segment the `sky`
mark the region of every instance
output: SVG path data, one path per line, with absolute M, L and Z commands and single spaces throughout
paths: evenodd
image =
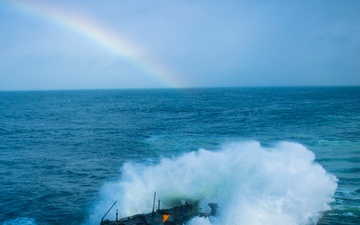
M 246 1 L 184 0 L 7 0 L 0 0 L 0 90 L 116 89 L 127 88 L 173 88 L 218 87 L 279 86 L 329 86 L 360 85 L 360 0 L 302 0 L 272 1 L 250 0 Z

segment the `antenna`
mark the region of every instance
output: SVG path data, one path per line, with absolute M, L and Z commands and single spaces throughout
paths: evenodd
M 154 213 L 155 202 L 156 196 L 156 192 L 154 192 L 153 206 L 152 212 L 152 216 L 154 216 L 155 212 Z
M 103 217 L 102 217 L 101 221 L 102 223 L 104 219 L 109 212 L 114 206 L 117 202 L 118 201 L 115 201 L 108 211 L 107 211 Z

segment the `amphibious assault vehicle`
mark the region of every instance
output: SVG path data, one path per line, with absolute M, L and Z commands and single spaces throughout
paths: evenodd
M 194 217 L 198 216 L 203 217 L 215 216 L 218 206 L 216 203 L 210 203 L 209 206 L 212 210 L 208 213 L 204 212 L 200 212 L 197 202 L 186 201 L 182 204 L 171 208 L 164 209 L 160 209 L 160 199 L 158 202 L 158 209 L 156 210 L 154 209 L 155 203 L 155 198 L 156 194 L 154 194 L 154 199 L 152 212 L 145 214 L 138 214 L 131 216 L 123 218 L 118 219 L 118 212 L 116 212 L 116 220 L 109 220 L 105 219 L 105 218 L 109 211 L 113 208 L 116 203 L 114 203 L 104 216 L 101 221 L 100 225 L 163 225 L 161 224 L 170 225 L 180 225 L 184 224 Z

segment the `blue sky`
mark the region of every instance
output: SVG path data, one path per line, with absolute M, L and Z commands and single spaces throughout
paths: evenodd
M 355 0 L 281 1 L 257 1 L 153 0 L 130 1 L 120 0 L 71 0 L 38 0 L 16 1 L 5 0 L 0 3 L 0 90 L 96 89 L 118 88 L 216 87 L 237 86 L 275 86 L 360 85 L 360 1 Z M 71 25 L 73 18 L 80 19 L 106 36 L 101 40 L 92 38 L 93 31 L 81 31 L 81 25 Z M 133 49 L 124 54 L 120 48 L 125 46 Z M 119 44 L 118 50 L 112 51 L 114 44 Z M 63 17 L 51 16 L 59 12 Z M 111 37 L 111 41 L 106 41 L 105 37 Z M 111 47 L 104 42 L 112 43 Z M 64 22 L 64 18 L 72 18 Z

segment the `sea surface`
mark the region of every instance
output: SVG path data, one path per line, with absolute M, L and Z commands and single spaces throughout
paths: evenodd
M 196 200 L 205 205 L 209 202 L 217 202 L 219 206 L 219 217 L 205 219 L 195 218 L 190 224 L 238 225 L 267 224 L 287 225 L 328 224 L 360 224 L 360 87 L 266 87 L 258 88 L 161 89 L 127 90 L 93 90 L 0 92 L 0 224 L 59 225 L 98 225 L 105 213 L 116 200 L 116 206 L 107 214 L 108 219 L 114 218 L 116 208 L 121 216 L 151 212 L 154 190 L 164 207 L 171 206 L 175 200 Z

